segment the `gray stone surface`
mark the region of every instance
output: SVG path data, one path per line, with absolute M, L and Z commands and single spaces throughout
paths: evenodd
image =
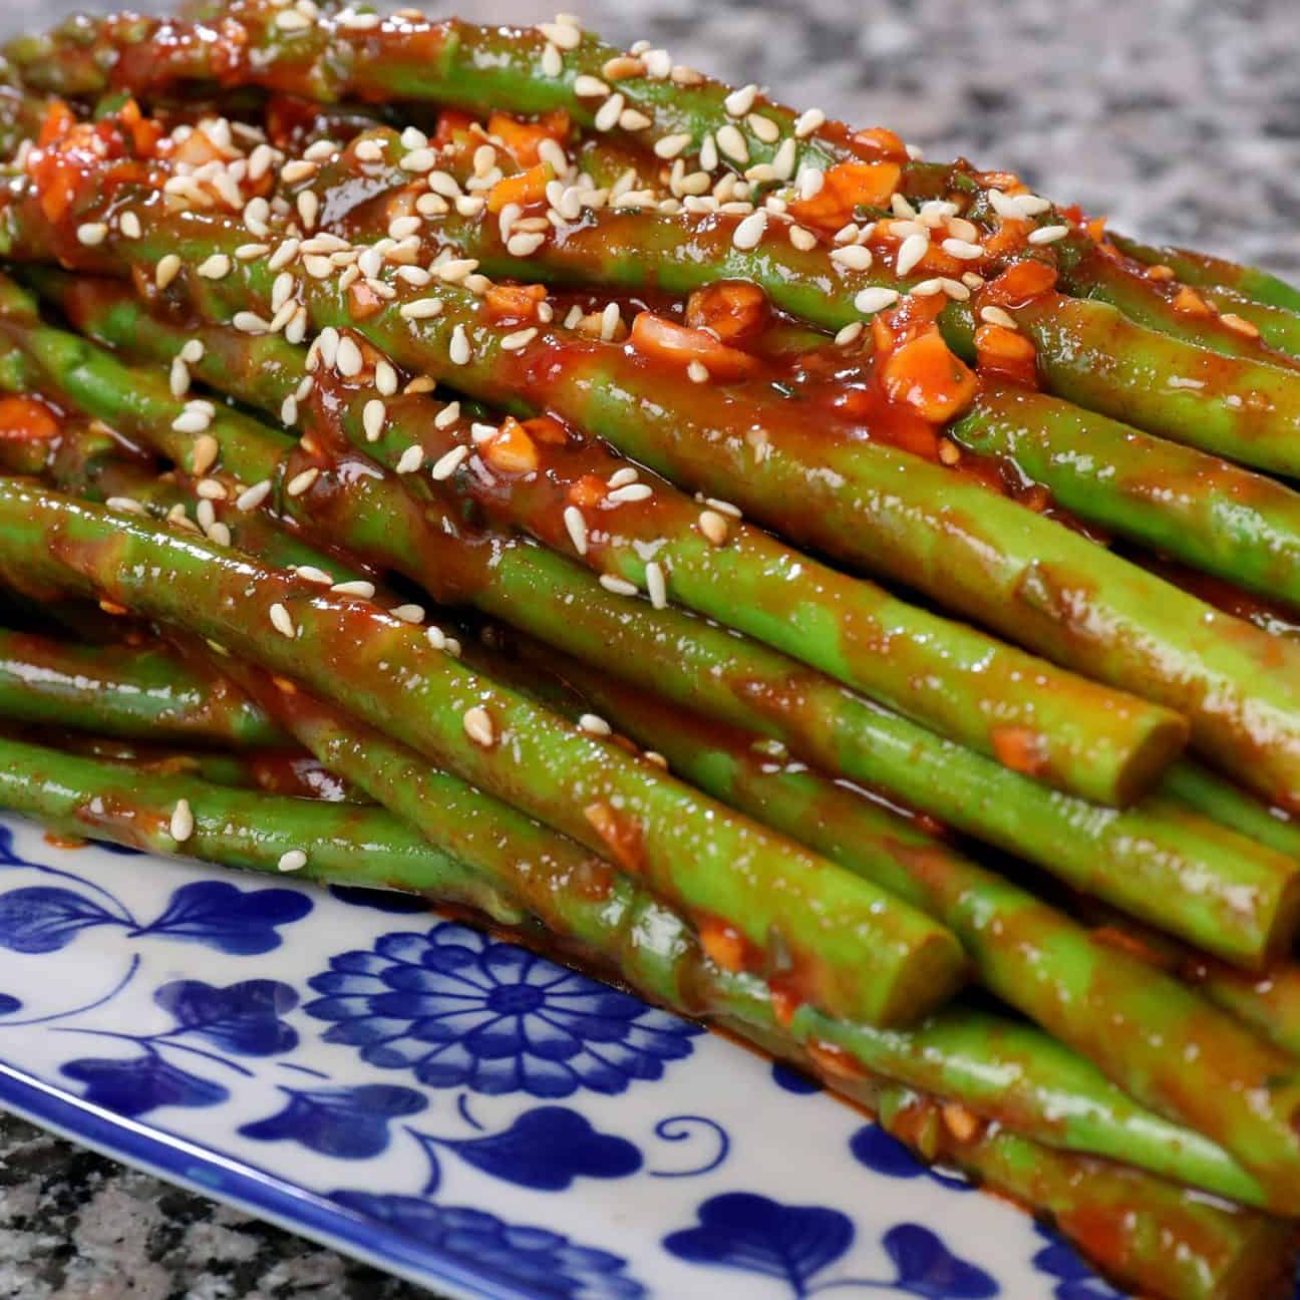
M 821 106 L 860 125 L 887 123 L 940 159 L 961 152 L 982 163 L 1019 169 L 1043 192 L 1084 205 L 1147 239 L 1183 241 L 1300 277 L 1300 9 L 1294 0 L 753 0 L 564 1 L 615 42 L 647 37 L 683 60 L 734 81 L 757 80 L 791 103 Z M 289 1236 L 0 1116 L 0 1296 L 47 1300 L 407 1300 L 424 1293 Z M 77 6 L 57 0 L 0 0 L 0 34 L 47 22 Z M 501 0 L 459 4 L 463 15 L 524 23 L 550 15 L 540 4 Z

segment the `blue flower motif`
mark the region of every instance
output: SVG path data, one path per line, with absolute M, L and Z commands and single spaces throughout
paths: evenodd
M 354 951 L 332 958 L 330 970 L 309 981 L 321 997 L 303 1007 L 309 1015 L 333 1023 L 324 1039 L 357 1047 L 364 1060 L 381 1068 L 409 1069 L 426 1085 L 445 1088 L 465 1086 L 484 1094 L 527 1093 L 535 1097 L 564 1098 L 583 1088 L 606 1094 L 621 1093 L 631 1081 L 660 1079 L 666 1062 L 687 1057 L 699 1028 L 513 945 L 493 940 L 464 925 L 443 922 L 423 933 L 393 933 L 378 939 L 373 951 Z
M 69 889 L 51 886 L 31 886 L 9 891 L 0 896 L 0 945 L 13 951 L 28 954 L 48 953 L 62 949 L 84 929 L 118 923 L 118 919 L 97 902 Z
M 389 1146 L 389 1124 L 392 1119 L 416 1114 L 427 1108 L 427 1098 L 414 1090 L 397 1086 L 376 1084 L 353 1087 L 333 1087 L 308 1090 L 281 1089 L 291 1100 L 278 1114 L 242 1126 L 238 1131 L 244 1136 L 263 1141 L 293 1140 L 321 1154 L 343 1159 L 366 1159 L 379 1154 Z
M 824 1087 L 818 1080 L 790 1065 L 778 1061 L 772 1063 L 771 1072 L 773 1082 L 783 1090 L 796 1095 L 811 1095 L 824 1091 Z
M 229 1090 L 222 1085 L 189 1073 L 168 1063 L 153 1049 L 147 1047 L 144 1055 L 126 1059 L 84 1058 L 68 1062 L 59 1069 L 62 1074 L 86 1084 L 85 1099 L 130 1118 L 163 1106 L 202 1107 L 219 1104 L 229 1097 Z
M 1049 1243 L 1034 1255 L 1031 1262 L 1036 1269 L 1058 1279 L 1052 1293 L 1055 1300 L 1123 1300 L 1124 1293 L 1115 1289 L 1092 1270 L 1075 1249 L 1060 1235 L 1041 1225 L 1036 1225 L 1036 1231 Z
M 945 1172 L 922 1164 L 905 1145 L 878 1125 L 871 1122 L 856 1130 L 849 1142 L 850 1152 L 858 1162 L 874 1172 L 889 1177 L 903 1179 L 927 1178 L 953 1191 L 964 1192 L 974 1191 L 973 1185 L 962 1176 Z
M 998 1283 L 980 1268 L 961 1259 L 949 1251 L 937 1234 L 921 1225 L 904 1223 L 889 1229 L 881 1242 L 898 1271 L 894 1286 L 926 1300 L 985 1300 L 998 1294 L 1000 1290 Z
M 256 955 L 271 951 L 283 943 L 277 927 L 299 920 L 312 910 L 313 902 L 304 892 L 279 888 L 255 888 L 243 890 L 228 882 L 204 880 L 184 885 L 174 892 L 166 908 L 154 922 L 137 930 L 137 934 L 162 934 L 172 938 L 197 942 L 231 955 Z
M 510 1225 L 490 1213 L 468 1208 L 439 1206 L 415 1197 L 373 1194 L 359 1191 L 338 1191 L 332 1198 L 341 1205 L 412 1237 L 439 1254 L 458 1260 L 486 1280 L 548 1300 L 638 1300 L 648 1294 L 643 1286 L 625 1273 L 626 1259 L 605 1251 L 576 1245 L 565 1236 L 542 1228 Z
M 0 993 L 0 1016 L 4 1016 L 9 1015 L 21 1009 L 24 1005 L 21 999 L 5 993 Z

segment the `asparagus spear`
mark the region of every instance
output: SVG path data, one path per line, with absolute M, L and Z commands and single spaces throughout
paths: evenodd
M 1209 817 L 1281 852 L 1300 858 L 1300 829 L 1285 812 L 1270 809 L 1198 765 L 1186 762 L 1173 765 L 1166 774 L 1162 784 L 1163 789 Z
M 284 739 L 257 708 L 224 680 L 194 664 L 183 663 L 161 645 L 126 649 L 110 646 L 79 646 L 0 628 L 0 714 L 5 718 L 53 726 L 72 724 L 86 729 L 141 739 L 216 740 L 242 748 L 273 745 Z M 118 698 L 129 707 L 116 707 Z
M 1256 268 L 1241 265 L 1210 255 L 1174 247 L 1149 247 L 1126 236 L 1112 235 L 1111 240 L 1122 252 L 1147 265 L 1163 265 L 1169 267 L 1178 279 L 1189 285 L 1231 289 L 1260 304 L 1281 308 L 1293 313 L 1300 312 L 1300 290 L 1280 279 Z
M 469 590 L 477 606 L 594 663 L 726 720 L 779 737 L 819 766 L 889 789 L 902 798 L 1042 865 L 1064 878 L 1232 960 L 1256 966 L 1291 934 L 1299 894 L 1295 863 L 1157 804 L 1115 818 L 1104 809 L 1061 796 L 878 708 L 763 648 L 672 610 L 656 610 L 639 601 L 616 609 L 598 584 L 579 579 L 565 562 L 537 549 L 494 540 L 490 566 L 471 558 Z M 368 477 L 369 505 L 322 485 L 335 533 L 342 524 L 350 548 L 379 552 L 435 592 L 447 586 L 447 573 L 466 569 L 452 523 L 428 529 L 426 546 L 383 535 L 381 505 L 400 521 L 406 497 L 387 507 L 380 481 Z M 92 383 L 77 383 L 78 400 L 93 401 L 95 392 L 147 394 L 147 377 L 117 378 L 98 356 Z M 247 422 L 232 436 L 214 421 L 224 462 L 238 477 Z M 308 518 L 316 484 L 292 504 Z M 133 426 L 146 439 L 157 417 Z
M 132 515 L 119 515 L 6 480 L 2 513 L 13 532 L 0 563 L 20 588 L 44 582 L 63 584 L 182 626 L 319 690 L 347 699 L 360 715 L 422 748 L 486 789 L 508 793 L 520 806 L 600 851 L 611 852 L 699 921 L 731 926 L 746 957 L 762 970 L 785 969 L 800 995 L 879 1023 L 900 1022 L 942 1002 L 963 978 L 961 951 L 951 933 L 881 891 L 710 803 L 669 778 L 468 671 L 430 645 L 422 631 L 358 598 L 330 593 L 303 577 L 231 555 L 221 548 L 160 531 Z
M 147 775 L 126 786 L 119 766 L 0 739 L 0 803 L 72 829 L 171 854 L 183 853 L 262 870 L 280 869 L 278 851 L 308 854 L 299 870 L 308 878 L 404 888 L 438 901 L 483 899 L 499 922 L 517 924 L 525 918 L 516 897 L 534 901 L 567 952 L 616 970 L 642 994 L 689 1015 L 723 1015 L 748 1038 L 777 1036 L 789 1054 L 803 1049 L 837 1068 L 831 1084 L 883 1070 L 921 1087 L 923 1081 L 1062 1147 L 1147 1162 L 1162 1173 L 1253 1204 L 1265 1200 L 1259 1185 L 1213 1143 L 1146 1113 L 1079 1059 L 1035 1030 L 979 1012 L 953 1008 L 908 1032 L 819 1020 L 802 1007 L 785 1030 L 769 990 L 751 976 L 726 971 L 704 955 L 679 916 L 563 838 L 537 826 L 370 731 L 299 695 L 290 697 L 293 723 L 318 748 L 413 816 L 432 840 L 413 843 L 405 822 L 373 809 L 331 809 L 323 834 L 303 816 L 318 805 L 218 789 L 189 777 Z M 178 841 L 171 832 L 181 799 L 195 822 L 191 835 Z M 498 862 L 520 892 L 494 893 L 487 881 Z M 529 927 L 524 934 L 545 946 L 545 935 Z M 830 1024 L 837 1046 L 817 1037 Z M 466 856 L 448 857 L 448 844 Z
M 565 713 L 591 708 L 633 739 L 664 756 L 673 771 L 718 799 L 783 832 L 934 916 L 958 934 L 986 987 L 1097 1065 L 1140 1102 L 1224 1142 L 1229 1110 L 1249 1111 L 1250 1082 L 1212 1076 L 1228 1062 L 1234 1072 L 1252 1058 L 1254 1078 L 1265 1079 L 1282 1064 L 1275 1053 L 1230 1016 L 1216 1014 L 1189 988 L 1131 955 L 1095 941 L 1085 929 L 1007 880 L 973 863 L 893 813 L 781 753 L 753 734 L 683 711 L 526 640 L 516 645 L 523 658 L 512 679 L 536 687 L 540 670 L 545 701 Z M 549 687 L 557 674 L 578 693 L 567 699 Z M 495 654 L 487 660 L 496 676 L 512 680 Z M 1251 977 L 1242 975 L 1230 987 L 1250 986 Z M 1203 1069 L 1210 1072 L 1197 1083 L 1191 1077 Z
M 517 906 L 461 863 L 431 846 L 423 835 L 382 809 L 276 796 L 199 781 L 192 777 L 150 773 L 0 737 L 0 803 L 14 811 L 29 814 L 61 832 L 102 837 L 163 855 L 185 854 L 259 870 L 301 870 L 306 878 L 383 887 L 396 879 L 415 892 L 477 908 L 502 923 L 516 923 L 523 917 Z

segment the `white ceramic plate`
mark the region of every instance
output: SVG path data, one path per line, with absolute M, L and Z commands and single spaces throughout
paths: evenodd
M 55 847 L 33 824 L 0 819 L 0 1104 L 81 1142 L 453 1296 L 546 1300 L 632 1300 L 637 1297 L 786 1300 L 828 1292 L 951 1300 L 1097 1300 L 1118 1295 L 1027 1217 L 947 1176 L 928 1172 L 858 1113 L 756 1055 L 611 989 L 391 895 L 315 889 L 297 882 L 185 865 L 96 847 Z

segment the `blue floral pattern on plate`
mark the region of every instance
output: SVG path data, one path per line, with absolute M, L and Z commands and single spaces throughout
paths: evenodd
M 833 1290 L 929 1300 L 1101 1300 L 1116 1296 L 1061 1242 L 1036 1232 L 1029 1219 L 947 1174 L 924 1170 L 900 1145 L 806 1079 L 640 1001 L 459 922 L 439 920 L 410 900 L 363 890 L 326 890 L 104 850 L 54 848 L 31 824 L 0 818 L 0 1103 L 455 1296 L 543 1300 L 632 1300 L 641 1297 L 789 1300 Z

